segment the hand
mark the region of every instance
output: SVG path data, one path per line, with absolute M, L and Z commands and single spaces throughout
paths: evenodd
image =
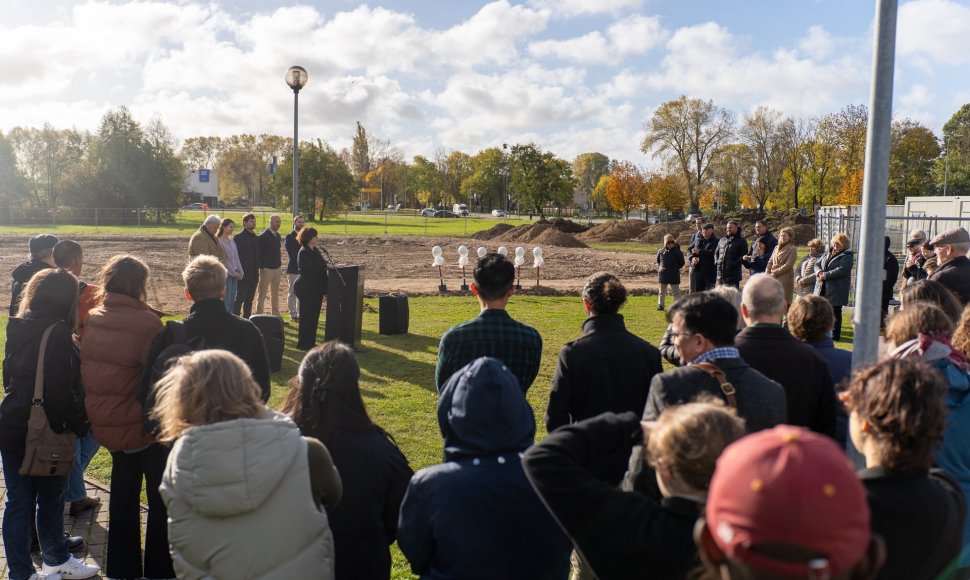
M 694 257 L 696 258 L 692 258 L 691 263 L 695 266 L 699 264 L 699 258 Z
M 751 256 L 750 255 L 746 255 L 742 257 L 742 260 L 746 262 L 751 260 Z
M 695 255 L 698 255 L 699 253 L 699 249 L 695 247 L 696 248 L 692 248 L 691 252 Z
M 825 273 L 823 272 L 819 272 L 816 277 L 817 277 L 818 280 L 825 280 Z

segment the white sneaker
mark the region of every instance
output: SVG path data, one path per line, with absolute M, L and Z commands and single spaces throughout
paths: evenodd
M 46 575 L 39 573 L 35 572 L 28 580 L 62 580 L 62 576 L 60 574 Z
M 78 580 L 90 578 L 96 575 L 100 572 L 100 567 L 93 564 L 87 564 L 71 555 L 68 560 L 59 566 L 49 566 L 45 563 L 42 568 L 42 573 L 50 577 L 51 575 L 58 574 L 65 580 Z

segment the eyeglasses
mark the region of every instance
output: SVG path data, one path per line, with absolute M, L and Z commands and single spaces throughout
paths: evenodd
M 673 332 L 669 335 L 671 339 L 672 340 L 673 340 L 679 337 L 683 337 L 692 335 L 697 333 L 686 331 L 685 332 L 673 333 Z

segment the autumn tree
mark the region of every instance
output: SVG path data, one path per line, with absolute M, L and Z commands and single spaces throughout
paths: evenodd
M 601 212 L 610 212 L 617 211 L 610 204 L 608 196 L 606 194 L 611 178 L 610 174 L 608 173 L 601 176 L 598 181 L 592 192 L 592 208 Z
M 5 208 L 9 208 L 22 202 L 26 193 L 26 180 L 17 165 L 17 161 L 14 149 L 8 138 L 0 131 L 0 212 L 4 212 Z
M 571 198 L 574 183 L 570 163 L 558 158 L 550 152 L 545 152 L 535 144 L 519 144 L 511 148 L 512 170 L 509 188 L 510 194 L 521 207 L 542 215 L 545 207 L 552 206 L 563 206 L 568 204 Z
M 719 147 L 729 141 L 733 135 L 734 117 L 731 112 L 714 104 L 712 100 L 704 101 L 700 99 L 683 97 L 661 104 L 644 127 L 646 133 L 641 143 L 641 151 L 655 156 L 674 157 L 686 180 L 690 211 L 698 212 L 700 190 L 710 176 L 711 164 Z
M 578 155 L 572 162 L 572 173 L 577 182 L 577 186 L 580 191 L 586 192 L 587 196 L 591 196 L 592 192 L 600 180 L 600 177 L 608 173 L 610 169 L 610 160 L 605 154 L 594 152 L 589 152 Z
M 610 173 L 610 179 L 606 188 L 606 195 L 612 208 L 622 212 L 628 220 L 630 210 L 645 209 L 648 204 L 648 191 L 646 177 L 635 165 L 627 161 L 620 161 L 613 166 Z
M 688 202 L 682 176 L 671 172 L 654 172 L 648 176 L 646 184 L 647 198 L 654 209 L 660 209 L 670 213 L 682 211 Z
M 836 202 L 841 205 L 856 205 L 861 203 L 862 189 L 864 174 L 865 148 L 868 118 L 868 109 L 862 105 L 847 105 L 833 116 L 834 128 L 834 135 L 839 182 Z
M 371 171 L 371 160 L 367 132 L 358 120 L 356 126 L 356 132 L 352 142 L 351 161 L 351 169 L 355 178 L 362 181 L 367 174 Z
M 354 178 L 346 164 L 329 144 L 319 139 L 315 142 L 309 141 L 300 141 L 298 181 L 300 212 L 310 220 L 332 216 L 340 212 L 356 199 L 357 191 Z M 272 188 L 282 207 L 291 207 L 292 181 L 283 179 L 272 182 Z M 292 154 L 285 158 L 279 169 L 280 174 L 292 175 Z
M 472 164 L 470 156 L 460 151 L 445 152 L 439 149 L 436 153 L 436 163 L 441 181 L 443 195 L 447 203 L 461 203 L 469 198 L 462 196 L 462 182 L 472 174 Z
M 194 137 L 186 139 L 183 143 L 179 151 L 179 155 L 187 168 L 192 169 L 211 169 L 215 167 L 218 158 L 223 146 L 223 141 L 221 137 L 213 136 L 206 137 Z
M 943 146 L 941 155 L 936 161 L 933 172 L 937 189 L 947 195 L 970 195 L 970 102 L 960 107 L 943 126 L 942 137 Z
M 754 163 L 751 157 L 751 150 L 747 145 L 740 143 L 732 143 L 720 147 L 712 164 L 711 174 L 714 187 L 714 198 L 711 204 L 716 211 L 722 212 L 737 207 L 745 196 L 749 195 L 753 184 L 753 171 Z
M 780 130 L 782 115 L 780 111 L 761 106 L 752 113 L 744 115 L 744 120 L 739 133 L 743 143 L 748 148 L 754 176 L 753 187 L 751 194 L 756 203 L 759 212 L 763 212 L 770 196 L 778 191 L 781 178 L 785 165 L 785 152 L 782 135 Z
M 931 195 L 933 191 L 933 180 L 932 171 L 935 160 L 939 157 L 941 150 L 938 140 L 930 129 L 911 119 L 893 121 L 890 134 L 889 174 L 888 193 L 888 204 L 902 204 L 907 196 Z
M 464 199 L 471 199 L 472 203 L 485 210 L 497 207 L 504 207 L 505 165 L 505 157 L 502 150 L 496 146 L 480 151 L 470 159 L 471 167 L 471 173 L 461 182 L 461 194 Z
M 811 120 L 809 127 L 809 141 L 805 151 L 809 181 L 812 191 L 813 206 L 817 207 L 825 204 L 829 183 L 829 178 L 836 172 L 837 162 L 836 123 L 833 114 Z
M 441 178 L 435 163 L 423 156 L 416 155 L 409 167 L 408 176 L 409 189 L 413 191 L 418 201 L 426 207 L 432 207 L 441 202 L 440 192 L 441 188 Z
M 799 195 L 801 187 L 808 174 L 809 162 L 809 150 L 811 146 L 811 127 L 809 122 L 803 119 L 789 116 L 781 123 L 779 130 L 781 142 L 784 148 L 784 158 L 785 182 L 790 185 L 792 193 L 791 199 L 793 208 L 799 208 Z

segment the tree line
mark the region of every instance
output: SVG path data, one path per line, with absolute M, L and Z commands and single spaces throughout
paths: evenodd
M 332 215 L 349 207 L 426 207 L 465 203 L 484 212 L 499 207 L 540 214 L 549 209 L 577 206 L 603 212 L 728 210 L 738 206 L 785 209 L 860 203 L 868 111 L 862 105 L 849 105 L 836 112 L 812 118 L 799 118 L 765 106 L 739 115 L 708 100 L 684 97 L 661 104 L 644 124 L 640 150 L 656 169 L 648 171 L 634 160 L 616 160 L 597 152 L 582 153 L 569 162 L 531 142 L 485 148 L 474 154 L 440 148 L 431 156 L 415 155 L 409 162 L 395 144 L 371 135 L 359 121 L 350 147 L 338 151 L 323 140 L 300 141 L 300 211 L 310 217 Z M 48 210 L 63 207 L 116 208 L 123 214 L 132 208 L 179 208 L 187 169 L 215 169 L 219 175 L 219 198 L 227 203 L 291 208 L 292 139 L 271 134 L 192 137 L 179 144 L 158 117 L 143 126 L 123 107 L 107 111 L 95 133 L 45 126 L 39 129 L 18 127 L 0 136 L 0 206 Z M 897 119 L 892 124 L 888 204 L 901 203 L 909 195 L 970 194 L 970 104 L 965 104 L 945 123 L 941 137 L 913 119 Z

